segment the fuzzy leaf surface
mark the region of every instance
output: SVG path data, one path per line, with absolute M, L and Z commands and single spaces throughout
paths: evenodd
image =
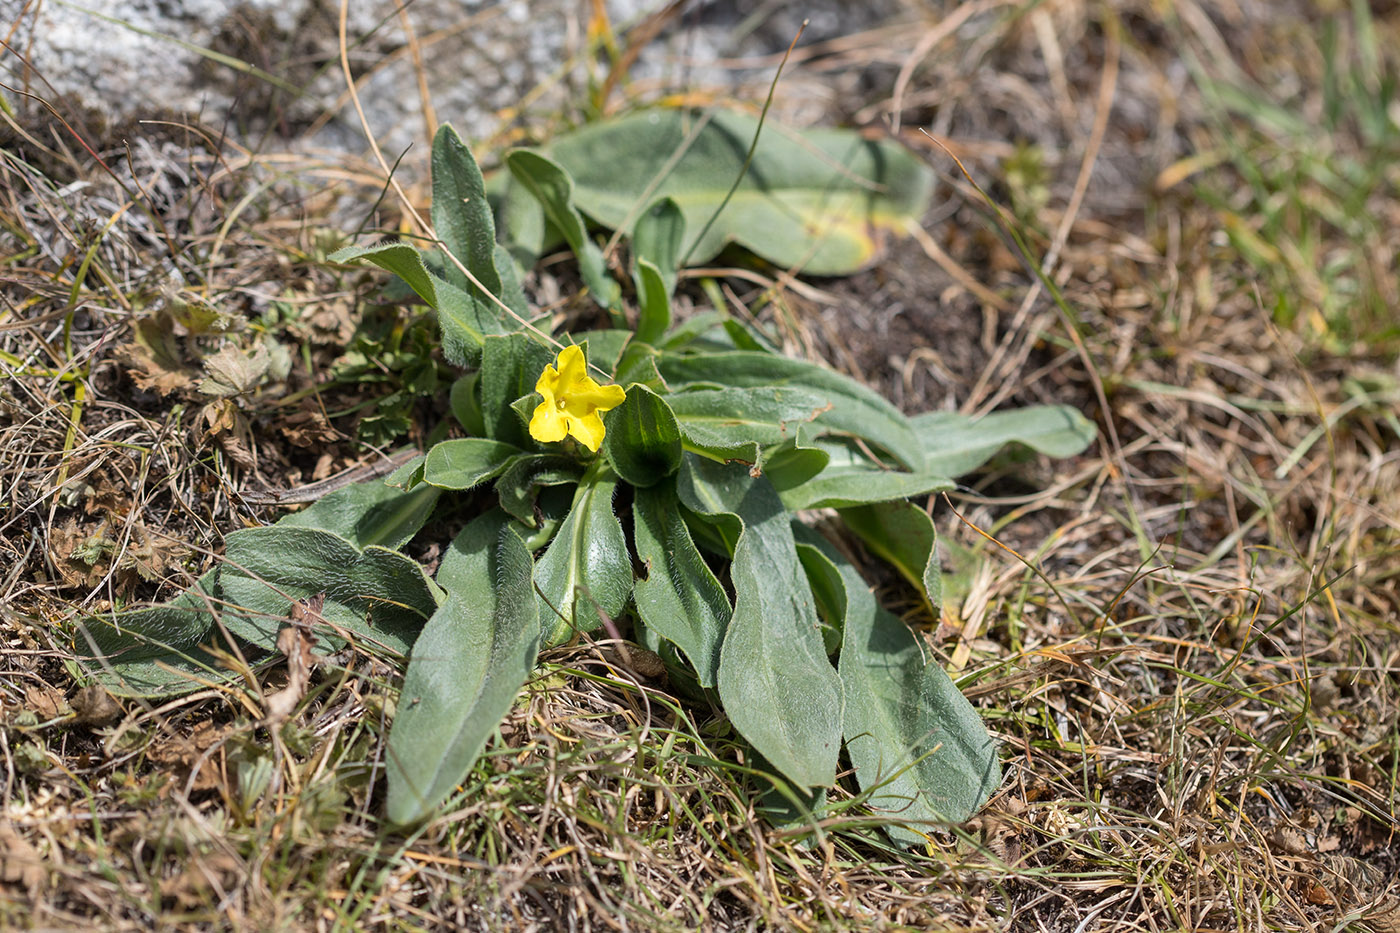
M 537 604 L 531 588 L 531 555 L 502 512 L 492 512 L 470 523 L 450 546 L 440 565 L 436 580 L 447 594 L 413 646 L 395 719 L 388 740 L 388 818 L 396 825 L 413 824 L 428 816 L 468 774 L 534 666 L 538 652 L 540 632 Z
M 767 121 L 747 172 L 743 164 L 759 123 L 754 117 L 734 111 L 714 110 L 705 115 L 681 109 L 656 109 L 598 122 L 551 142 L 547 152 L 574 178 L 574 203 L 600 223 L 614 229 L 634 215 L 642 198 L 672 198 L 684 218 L 684 235 L 679 253 L 690 264 L 705 264 L 733 241 L 783 268 L 798 267 L 811 274 L 834 275 L 854 272 L 877 258 L 882 237 L 902 229 L 909 218 L 921 218 L 932 192 L 932 173 L 902 146 L 867 140 L 849 130 L 824 129 L 800 131 Z M 742 178 L 732 197 L 724 203 L 735 178 Z
M 869 805 L 907 823 L 965 821 L 983 804 L 1001 780 L 996 745 L 975 710 L 937 663 L 926 663 L 913 633 L 902 620 L 878 606 L 870 587 L 844 557 L 818 534 L 807 532 L 802 539 L 821 552 L 839 570 L 844 613 L 840 671 L 846 697 L 843 731 L 847 750 L 861 788 L 870 794 Z M 896 844 L 923 847 L 927 837 L 897 824 L 884 827 Z
M 601 625 L 600 611 L 613 619 L 621 613 L 631 593 L 633 581 L 631 559 L 620 522 L 613 510 L 613 497 L 618 483 L 595 472 L 580 481 L 570 512 L 535 567 L 534 580 L 540 596 L 539 612 L 548 647 L 566 642 L 577 633 L 589 631 Z
M 624 402 L 605 417 L 606 430 L 602 450 L 620 478 L 636 487 L 649 486 L 675 473 L 681 462 L 682 440 L 680 427 L 666 400 L 641 384 L 635 384 L 628 388 Z
M 730 569 L 736 599 L 721 651 L 717 683 L 726 714 L 740 734 L 783 775 L 801 787 L 828 786 L 834 781 L 843 702 L 840 679 L 826 656 L 813 596 L 797 556 L 788 514 L 766 478 L 752 478 L 744 466 L 718 464 L 688 454 L 677 485 L 682 503 L 694 513 L 740 528 Z
M 676 646 L 690 662 L 701 685 L 710 689 L 716 685 L 722 645 L 732 609 L 722 587 L 698 550 L 682 517 L 673 483 L 664 483 L 636 490 L 633 507 L 635 550 L 647 573 L 635 582 L 634 599 L 638 613 L 649 628 Z
M 910 419 L 925 453 L 926 470 L 950 477 L 958 477 L 978 469 L 1007 445 L 1021 445 L 1052 457 L 1061 458 L 1077 455 L 1093 443 L 1097 435 L 1096 426 L 1077 410 L 1063 405 L 1052 405 L 993 412 L 977 419 L 954 412 L 929 412 Z
M 444 489 L 469 490 L 498 475 L 509 465 L 511 458 L 520 454 L 520 449 L 509 444 L 479 437 L 446 440 L 438 443 L 428 452 L 422 477 L 427 484 Z
M 755 351 L 730 351 L 699 354 L 663 354 L 658 361 L 658 370 L 674 391 L 697 385 L 741 388 L 769 386 L 807 390 L 822 398 L 822 405 L 831 407 L 817 415 L 814 423 L 818 427 L 864 438 L 885 448 L 908 469 L 924 470 L 924 449 L 908 420 L 900 411 L 874 391 L 828 368 L 803 361 Z

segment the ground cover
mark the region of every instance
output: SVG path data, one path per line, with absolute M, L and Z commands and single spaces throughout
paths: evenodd
M 819 828 L 773 828 L 755 797 L 747 753 L 720 715 L 687 702 L 601 641 L 550 651 L 449 812 L 407 837 L 382 828 L 385 724 L 394 714 L 401 669 L 363 654 L 331 658 L 280 728 L 267 729 L 267 699 L 288 685 L 279 666 L 163 704 L 116 703 L 74 678 L 72 632 L 79 613 L 170 598 L 219 556 L 225 533 L 281 514 L 265 492 L 323 480 L 421 434 L 446 410 L 444 373 L 422 360 L 432 337 L 411 307 L 370 275 L 321 262 L 360 229 L 398 230 L 401 214 L 374 164 L 248 151 L 187 130 L 118 130 L 39 108 L 6 114 L 0 324 L 0 624 L 4 631 L 0 925 L 20 927 L 635 929 L 1398 929 L 1396 822 L 1400 481 L 1396 311 L 1395 12 L 1380 4 L 1060 2 L 895 9 L 889 23 L 796 54 L 793 87 L 826 89 L 825 114 L 899 136 L 940 172 L 934 208 L 918 230 L 854 278 L 795 279 L 753 264 L 712 275 L 720 299 L 751 313 L 793 353 L 826 360 L 911 411 L 1069 402 L 1098 423 L 1100 443 L 1072 461 L 1000 462 L 932 505 L 945 545 L 945 600 L 938 619 L 891 573 L 880 596 L 915 626 L 1003 743 L 1003 782 L 984 812 L 911 853 L 890 846 L 848 787 Z M 591 315 L 569 260 L 558 258 L 527 282 L 533 304 L 566 319 Z M 547 136 L 586 110 L 528 115 L 523 132 Z M 654 90 L 619 81 L 610 107 L 632 107 Z M 697 277 L 682 287 L 681 304 L 710 302 Z M 1010 230 L 1042 265 L 1033 276 Z

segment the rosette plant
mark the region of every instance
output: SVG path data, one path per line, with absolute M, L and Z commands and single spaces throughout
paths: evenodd
M 294 600 L 325 594 L 313 633 L 324 651 L 349 643 L 409 659 L 387 746 L 387 819 L 402 826 L 428 818 L 462 782 L 536 665 L 539 652 L 609 627 L 661 656 L 676 690 L 717 706 L 794 800 L 834 784 L 843 749 L 869 805 L 908 823 L 963 820 L 984 802 L 1000 777 L 997 748 L 977 715 L 906 623 L 881 607 L 857 566 L 802 517 L 821 509 L 901 573 L 936 611 L 941 593 L 934 524 L 915 498 L 942 490 L 1013 442 L 1061 456 L 1079 452 L 1094 434 L 1082 415 L 1061 406 L 997 413 L 976 421 L 950 412 L 908 417 L 867 387 L 821 365 L 780 355 L 758 332 L 715 311 L 673 322 L 670 298 L 687 243 L 699 242 L 676 198 L 663 192 L 629 226 L 635 302 L 628 308 L 580 212 L 569 170 L 544 153 L 522 149 L 507 156 L 512 192 L 496 202 L 505 216 L 521 216 L 522 191 L 551 234 L 574 249 L 588 290 L 610 313 L 611 326 L 580 333 L 549 333 L 530 317 L 511 251 L 501 245 L 483 176 L 456 132 L 445 126 L 434 141 L 432 218 L 442 248 L 425 254 L 404 242 L 346 249 L 330 258 L 338 262 L 369 261 L 398 275 L 438 317 L 445 359 L 463 370 L 449 397 L 459 436 L 440 441 L 388 478 L 345 488 L 272 525 L 230 534 L 224 561 L 169 605 L 88 621 L 94 675 L 117 692 L 151 694 L 188 690 L 226 674 L 218 658 L 233 646 L 248 657 L 271 657 Z M 468 518 L 430 578 L 401 548 L 446 507 Z M 875 148 L 865 164 L 908 168 L 901 150 L 850 138 L 843 143 Z M 895 827 L 896 840 L 917 843 L 921 836 Z M 892 187 L 891 179 L 871 174 L 867 185 Z

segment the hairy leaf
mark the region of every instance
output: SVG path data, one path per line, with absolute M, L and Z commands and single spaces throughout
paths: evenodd
M 941 572 L 936 550 L 937 536 L 933 521 L 923 509 L 908 501 L 900 500 L 839 509 L 839 514 L 848 527 L 857 534 L 872 552 L 892 565 L 923 594 L 936 615 L 942 601 Z
M 424 467 L 423 479 L 427 483 L 444 489 L 463 490 L 471 489 L 498 475 L 509 465 L 511 458 L 520 454 L 520 449 L 509 444 L 483 438 L 474 437 L 441 441 L 429 451 Z
M 744 170 L 745 159 L 758 126 L 756 118 L 736 111 L 716 110 L 703 114 L 677 109 L 656 109 L 602 121 L 551 142 L 548 152 L 574 178 L 574 202 L 596 221 L 614 229 L 635 215 L 642 197 L 674 199 L 684 219 L 684 237 L 679 253 L 690 264 L 708 263 L 727 243 L 736 242 L 781 267 L 798 267 L 814 275 L 846 274 L 867 265 L 878 255 L 881 235 L 899 230 L 926 210 L 932 188 L 932 173 L 914 156 L 896 144 L 866 140 L 850 130 L 794 130 L 769 121 L 762 130 L 752 163 Z M 736 179 L 742 179 L 731 197 L 728 192 Z
M 732 610 L 726 594 L 698 550 L 680 514 L 678 499 L 672 482 L 636 490 L 633 508 L 636 554 L 646 570 L 635 582 L 634 601 L 644 624 L 676 646 L 690 662 L 702 687 L 716 686 L 722 642 Z
M 631 592 L 633 577 L 630 557 L 620 523 L 613 510 L 612 500 L 618 483 L 595 469 L 580 482 L 567 518 L 536 565 L 534 577 L 541 601 L 539 608 L 547 646 L 558 645 L 578 634 L 601 626 L 600 612 L 613 619 L 624 609 Z
M 739 733 L 786 777 L 802 787 L 832 784 L 840 739 L 842 692 L 840 681 L 825 653 L 813 597 L 798 559 L 788 515 L 767 479 L 751 477 L 742 465 L 722 465 L 688 454 L 677 485 L 682 502 L 694 512 L 740 527 L 730 572 L 736 601 L 721 651 L 717 682 L 724 709 Z
M 817 426 L 867 439 L 886 449 L 908 469 L 924 469 L 924 449 L 904 415 L 874 391 L 828 368 L 803 361 L 752 351 L 730 351 L 704 354 L 663 354 L 658 361 L 659 372 L 672 388 L 678 390 L 691 385 L 742 387 L 772 386 L 805 389 L 821 397 L 830 408 L 818 415 L 815 422 Z
M 649 486 L 675 473 L 681 461 L 682 449 L 681 433 L 676 418 L 665 400 L 643 385 L 635 384 L 628 389 L 624 403 L 606 414 L 606 430 L 602 451 L 620 478 L 636 487 Z
M 977 419 L 954 412 L 931 412 L 916 416 L 911 421 L 925 453 L 925 468 L 932 472 L 951 477 L 961 476 L 982 466 L 1006 445 L 1022 445 L 1053 457 L 1072 457 L 1088 447 L 1097 436 L 1095 426 L 1077 410 L 1063 405 L 1053 405 L 994 412 Z
M 870 806 L 906 824 L 964 822 L 983 804 L 1001 780 L 996 745 L 975 711 L 938 664 L 925 662 L 914 634 L 899 618 L 879 607 L 867 583 L 834 547 L 813 532 L 802 533 L 804 542 L 819 550 L 839 570 L 844 614 L 840 669 L 846 700 L 843 728 L 847 752 Z M 896 844 L 925 846 L 927 837 L 896 824 L 885 828 Z
M 447 595 L 414 644 L 388 743 L 388 818 L 393 824 L 404 825 L 422 821 L 464 779 L 515 698 L 537 660 L 540 632 L 537 604 L 531 588 L 531 555 L 502 512 L 492 512 L 470 523 L 452 543 L 441 564 L 436 579 Z

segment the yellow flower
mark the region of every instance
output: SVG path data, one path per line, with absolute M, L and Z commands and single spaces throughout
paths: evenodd
M 544 399 L 533 413 L 529 426 L 530 435 L 537 441 L 549 443 L 561 440 L 567 435 L 574 437 L 591 451 L 596 452 L 601 444 L 605 430 L 600 414 L 621 404 L 626 392 L 618 385 L 600 385 L 587 375 L 583 351 L 577 345 L 564 348 L 557 357 L 558 370 L 547 364 L 534 389 Z

